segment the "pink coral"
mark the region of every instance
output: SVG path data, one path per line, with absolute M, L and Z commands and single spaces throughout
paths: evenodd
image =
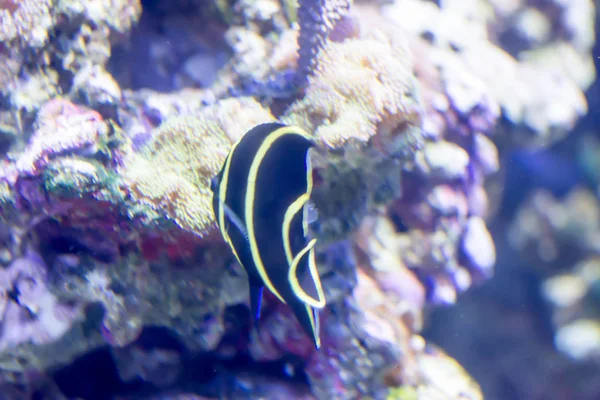
M 107 135 L 107 128 L 100 114 L 93 110 L 72 103 L 66 99 L 56 98 L 43 105 L 38 114 L 36 123 L 37 128 L 27 147 L 18 159 L 16 164 L 19 172 L 24 175 L 32 175 L 38 173 L 52 158 L 74 153 L 92 154 L 98 150 L 97 146 L 100 139 Z

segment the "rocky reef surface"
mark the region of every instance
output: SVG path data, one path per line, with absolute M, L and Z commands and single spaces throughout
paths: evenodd
M 382 1 L 318 0 L 156 1 L 116 0 L 0 1 L 0 392 L 8 398 L 159 399 L 248 398 L 287 399 L 483 399 L 480 387 L 456 361 L 421 335 L 426 313 L 434 305 L 453 305 L 462 293 L 493 276 L 497 253 L 487 223 L 498 206 L 498 183 L 506 153 L 516 148 L 542 148 L 566 136 L 588 109 L 584 91 L 593 83 L 594 5 L 591 1 L 413 0 Z M 320 150 L 314 154 L 315 182 L 314 200 L 319 216 L 310 228 L 319 240 L 317 261 L 328 304 L 322 315 L 322 350 L 316 351 L 286 307 L 267 294 L 259 332 L 251 328 L 246 277 L 215 229 L 209 180 L 217 173 L 232 144 L 256 124 L 277 120 L 299 125 L 312 134 Z M 581 226 L 566 227 L 540 211 L 537 222 L 549 228 L 517 242 L 540 247 L 570 229 L 583 236 Z M 586 289 L 594 286 L 594 242 L 576 242 L 591 252 L 588 261 L 576 269 Z M 580 355 L 587 349 L 572 349 L 566 333 L 557 335 L 557 346 Z M 578 307 L 588 321 L 598 315 L 556 298 L 562 307 Z M 570 330 L 575 320 L 562 316 L 558 307 L 556 321 Z M 580 222 L 591 236 L 596 232 L 586 219 Z M 519 235 L 527 235 L 528 229 L 516 227 Z M 551 299 L 553 280 L 546 287 Z

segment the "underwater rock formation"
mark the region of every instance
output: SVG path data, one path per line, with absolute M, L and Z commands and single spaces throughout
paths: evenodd
M 5 267 L 0 360 L 19 356 L 19 365 L 0 364 L 0 382 L 30 385 L 26 371 L 48 372 L 68 397 L 80 396 L 59 380 L 57 370 L 78 364 L 77 357 L 108 347 L 121 382 L 142 381 L 160 398 L 292 396 L 323 399 L 398 398 L 482 399 L 480 388 L 455 361 L 420 337 L 426 306 L 452 303 L 474 283 L 492 276 L 496 257 L 494 243 L 485 223 L 490 210 L 485 181 L 500 169 L 500 145 L 545 145 L 563 136 L 587 109 L 582 92 L 594 77 L 586 67 L 592 42 L 583 12 L 593 13 L 592 3 L 560 8 L 561 21 L 539 37 L 524 36 L 513 15 L 548 20 L 533 2 L 517 2 L 514 10 L 503 9 L 500 1 L 438 2 L 403 0 L 397 2 L 301 0 L 297 11 L 286 1 L 191 2 L 147 3 L 141 17 L 141 2 L 116 0 L 93 2 L 61 1 L 0 3 L 2 110 L 0 114 L 0 150 L 6 151 L 0 172 L 0 263 Z M 314 200 L 320 217 L 310 228 L 319 239 L 317 260 L 328 304 L 322 315 L 322 349 L 317 353 L 287 308 L 266 293 L 259 330 L 253 330 L 248 310 L 247 279 L 216 232 L 211 207 L 210 179 L 217 173 L 232 144 L 256 124 L 277 120 L 298 125 L 314 136 Z M 547 56 L 555 48 L 576 56 L 577 68 Z M 28 302 L 27 289 L 38 289 L 51 311 Z M 27 263 L 35 288 L 13 277 Z M 508 37 L 519 34 L 525 41 L 520 47 L 503 48 Z M 165 345 L 153 328 L 173 336 L 178 345 Z M 9 312 L 27 313 L 28 323 L 24 325 Z M 203 366 L 196 375 L 185 372 Z
M 7 130 L 19 132 L 14 139 L 21 146 L 28 140 L 27 133 L 40 105 L 59 95 L 68 93 L 77 94 L 94 106 L 105 103 L 106 92 L 118 99 L 119 86 L 111 82 L 111 76 L 103 69 L 111 55 L 111 46 L 125 39 L 129 31 L 141 15 L 141 3 L 137 0 L 104 0 L 95 2 L 56 0 L 26 0 L 22 1 L 7 1 L 0 3 L 0 40 L 3 50 L 0 56 L 0 92 L 3 106 L 0 115 L 0 124 Z M 80 81 L 87 81 L 83 86 Z
M 503 137 L 496 140 L 523 146 L 547 145 L 563 137 L 587 111 L 587 105 L 583 92 L 596 78 L 590 51 L 594 41 L 594 6 L 591 1 L 568 3 L 557 1 L 544 7 L 533 1 L 504 2 L 500 1 L 443 1 L 439 7 L 429 1 L 409 0 L 384 6 L 383 15 L 401 26 L 416 37 L 413 43 L 415 53 L 421 61 L 417 71 L 429 101 L 425 101 L 425 130 L 434 135 L 441 129 L 461 130 L 473 127 L 482 132 L 490 131 L 501 111 Z M 540 41 L 522 34 L 528 43 L 522 50 L 503 46 L 513 34 L 523 28 L 545 30 L 539 25 L 547 27 Z

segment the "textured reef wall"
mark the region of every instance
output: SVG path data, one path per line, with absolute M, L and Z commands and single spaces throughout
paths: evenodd
M 171 1 L 99 0 L 0 1 L 0 264 L 0 390 L 17 399 L 41 393 L 52 398 L 131 398 L 482 399 L 480 387 L 452 357 L 420 336 L 428 307 L 453 304 L 468 288 L 493 276 L 497 252 L 486 222 L 498 205 L 497 178 L 505 153 L 514 148 L 542 148 L 562 139 L 588 110 L 584 91 L 596 80 L 591 51 L 594 40 L 594 6 L 591 1 L 411 0 L 384 1 L 306 0 Z M 316 351 L 287 308 L 267 294 L 259 332 L 250 327 L 246 277 L 217 232 L 211 206 L 210 179 L 218 172 L 232 144 L 254 125 L 275 120 L 296 124 L 312 134 L 320 149 L 313 157 L 316 187 L 313 195 L 319 218 L 310 228 L 319 239 L 317 260 L 328 304 L 322 315 L 322 350 Z M 574 276 L 548 280 L 547 291 L 557 304 L 558 347 L 581 355 L 586 349 L 569 347 L 569 331 L 598 328 L 586 321 L 598 316 L 581 311 L 586 320 L 575 321 L 560 310 L 579 306 L 597 267 L 592 254 Z M 565 227 L 541 211 L 536 216 L 544 228 L 517 242 L 544 247 L 553 236 L 594 234 L 596 227 Z M 568 299 L 552 297 L 558 279 L 579 287 Z M 105 372 L 82 372 L 96 362 Z M 552 200 L 540 195 L 531 206 Z M 527 229 L 517 227 L 518 235 L 528 235 Z

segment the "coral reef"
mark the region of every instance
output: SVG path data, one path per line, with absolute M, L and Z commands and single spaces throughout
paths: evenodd
M 257 103 L 250 99 L 243 100 L 229 99 L 204 109 L 199 118 L 189 117 L 176 117 L 168 119 L 151 133 L 151 137 L 140 152 L 132 154 L 121 172 L 123 189 L 134 203 L 146 208 L 153 214 L 149 219 L 160 219 L 166 216 L 183 229 L 201 236 L 205 235 L 214 223 L 212 208 L 212 193 L 210 189 L 210 179 L 218 173 L 230 147 L 243 133 L 257 124 L 271 121 L 273 117 Z M 241 120 L 242 115 L 235 113 L 242 108 L 249 114 L 248 120 Z M 235 126 L 231 126 L 230 120 L 234 114 L 237 120 Z
M 111 46 L 124 39 L 141 14 L 141 2 L 134 0 L 109 0 L 96 2 L 76 1 L 48 1 L 27 0 L 23 1 L 5 1 L 0 8 L 0 39 L 3 51 L 0 57 L 0 92 L 3 104 L 0 120 L 1 124 L 23 132 L 15 139 L 22 144 L 29 138 L 27 134 L 38 109 L 42 104 L 58 95 L 74 91 L 84 98 L 100 104 L 107 101 L 99 92 L 113 89 L 103 96 L 119 96 L 118 87 L 104 68 L 111 55 Z M 82 81 L 87 81 L 88 85 L 82 86 Z
M 0 324 L 0 383 L 7 389 L 86 398 L 224 398 L 410 399 L 414 398 L 483 399 L 479 385 L 448 355 L 421 336 L 429 306 L 454 304 L 467 289 L 493 276 L 497 249 L 487 226 L 492 200 L 485 185 L 500 171 L 504 151 L 512 146 L 541 147 L 562 138 L 588 109 L 583 92 L 595 78 L 591 63 L 593 3 L 517 1 L 510 6 L 499 0 L 399 1 L 299 0 L 297 10 L 289 0 L 143 2 L 122 0 L 0 2 L 0 254 Z M 254 125 L 275 120 L 299 125 L 314 137 L 314 202 L 320 217 L 309 227 L 319 240 L 317 261 L 328 304 L 321 314 L 322 349 L 316 352 L 290 312 L 270 294 L 265 294 L 259 330 L 252 326 L 248 306 L 246 277 L 214 229 L 210 185 L 233 143 Z M 555 309 L 556 345 L 574 357 L 593 357 L 598 330 L 593 300 L 597 277 L 597 202 L 590 193 L 573 195 L 565 207 L 538 193 L 516 220 L 511 237 L 516 247 L 537 249 L 535 265 L 565 260 L 580 264 L 572 275 L 548 270 L 545 291 Z M 107 354 L 107 373 L 92 377 L 76 366 L 95 353 Z M 590 338 L 586 348 L 572 346 L 572 337 L 583 332 Z M 63 378 L 74 373 L 83 384 L 76 385 Z M 575 247 L 582 259 L 570 259 L 567 253 Z M 584 220 L 574 210 L 590 210 Z
M 350 138 L 365 143 L 371 139 L 383 142 L 392 141 L 390 137 L 399 136 L 410 128 L 419 129 L 419 100 L 417 96 L 416 83 L 412 75 L 412 61 L 408 50 L 401 36 L 392 30 L 362 35 L 358 38 L 350 38 L 342 42 L 328 42 L 315 59 L 314 75 L 310 76 L 304 97 L 291 105 L 286 111 L 283 117 L 284 121 L 297 124 L 312 132 L 324 146 L 335 148 L 343 147 Z M 381 145 L 381 150 L 393 154 L 400 144 Z
M 518 145 L 535 146 L 546 145 L 564 136 L 587 111 L 587 104 L 582 92 L 596 79 L 590 53 L 593 42 L 593 5 L 591 0 L 565 5 L 559 1 L 547 8 L 537 7 L 534 1 L 514 2 L 514 7 L 507 7 L 503 1 L 443 1 L 439 7 L 429 2 L 410 0 L 387 5 L 381 13 L 420 39 L 414 41 L 415 52 L 422 61 L 418 69 L 426 106 L 424 128 L 433 135 L 445 128 L 451 131 L 474 127 L 481 132 L 490 131 L 501 111 L 505 135 L 501 140 Z M 520 18 L 527 19 L 527 15 L 536 15 L 548 25 L 555 20 L 570 27 L 547 27 L 547 37 L 539 41 L 525 35 L 527 47 L 519 51 L 495 44 L 503 44 L 503 37 L 524 27 L 530 28 L 545 24 L 539 21 L 519 23 Z M 555 11 L 560 13 L 560 18 L 555 18 Z

